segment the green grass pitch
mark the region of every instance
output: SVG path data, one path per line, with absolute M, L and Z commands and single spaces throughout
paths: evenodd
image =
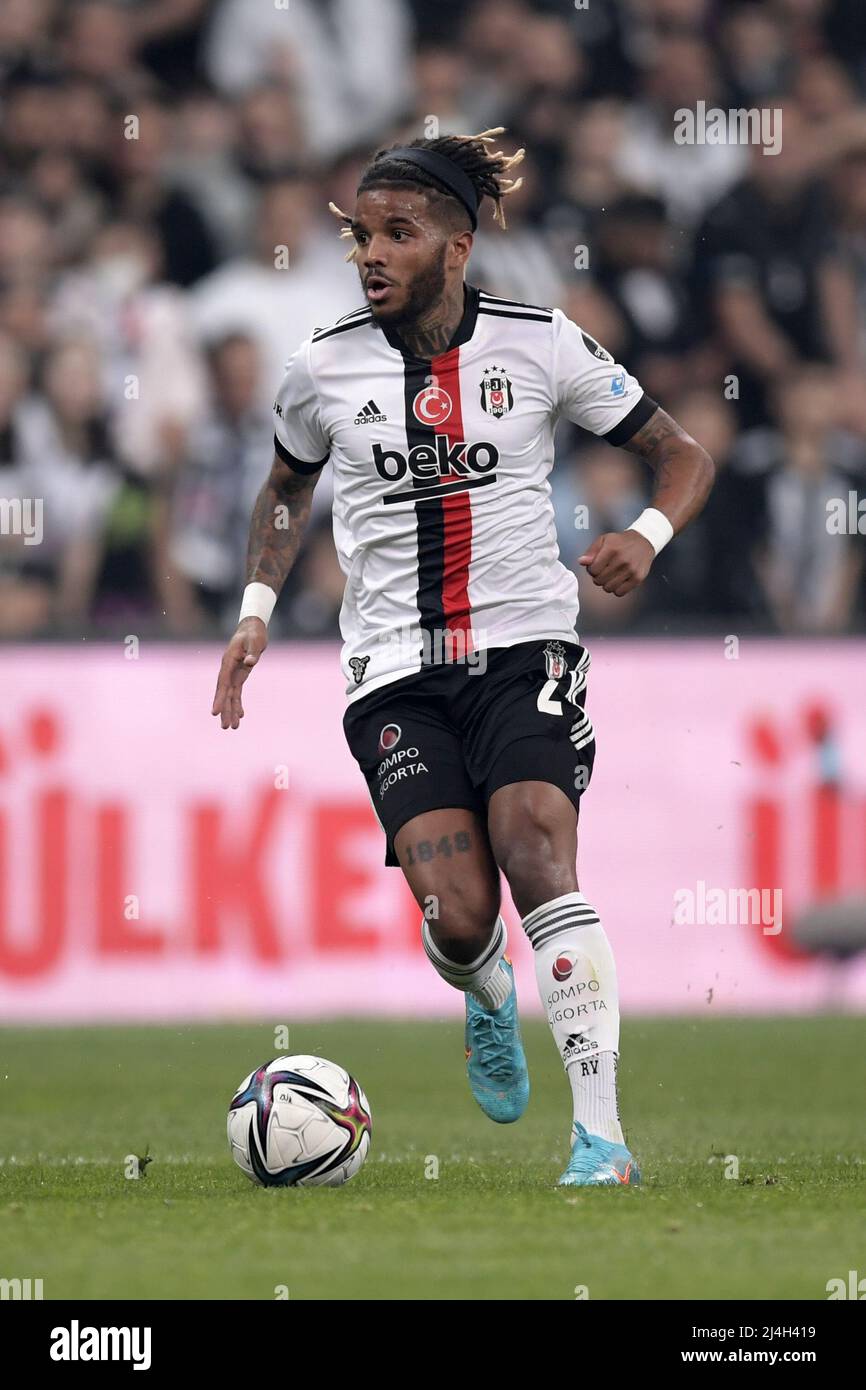
M 590 1299 L 781 1298 L 826 1299 L 827 1280 L 866 1270 L 866 1021 L 855 1018 L 629 1020 L 623 1028 L 620 1092 L 626 1135 L 642 1163 L 644 1187 L 578 1191 L 554 1186 L 566 1160 L 571 1094 L 544 1021 L 523 1024 L 534 1092 L 523 1120 L 508 1127 L 491 1124 L 473 1102 L 465 1079 L 460 1022 L 309 1021 L 291 1027 L 291 1052 L 315 1052 L 347 1066 L 365 1087 L 373 1112 L 373 1148 L 363 1172 L 344 1189 L 257 1189 L 248 1182 L 228 1157 L 224 1116 L 234 1088 L 251 1069 L 276 1053 L 267 1025 L 0 1030 L 0 1277 L 43 1278 L 44 1298 L 272 1299 L 281 1285 L 292 1299 L 572 1299 L 584 1287 Z M 124 1157 L 148 1147 L 153 1160 L 139 1181 L 124 1177 Z

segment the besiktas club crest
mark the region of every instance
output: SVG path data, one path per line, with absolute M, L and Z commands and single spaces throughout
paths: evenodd
M 543 652 L 545 660 L 548 679 L 557 680 L 563 678 L 567 668 L 565 647 L 559 642 L 554 640 L 548 643 Z
M 513 394 L 511 382 L 505 370 L 494 366 L 485 370 L 481 385 L 481 404 L 487 414 L 499 419 L 513 407 Z

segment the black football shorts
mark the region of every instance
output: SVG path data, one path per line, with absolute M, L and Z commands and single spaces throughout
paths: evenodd
M 463 662 L 434 664 L 371 692 L 348 705 L 343 722 L 347 742 L 366 779 L 374 808 L 387 837 L 386 865 L 398 866 L 393 839 L 404 823 L 425 812 L 448 807 L 471 808 L 484 817 L 490 797 L 501 786 L 533 779 L 557 785 L 579 810 L 579 799 L 590 780 L 595 754 L 595 735 L 584 705 L 590 653 L 577 642 L 543 639 L 483 651 Z

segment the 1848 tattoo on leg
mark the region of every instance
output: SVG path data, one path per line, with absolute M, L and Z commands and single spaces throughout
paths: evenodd
M 437 856 L 451 857 L 455 853 L 465 852 L 471 849 L 471 837 L 469 831 L 459 831 L 452 835 L 443 835 L 436 841 L 426 839 L 419 841 L 416 845 L 407 847 L 406 856 L 406 862 L 409 866 L 420 862 L 428 862 Z

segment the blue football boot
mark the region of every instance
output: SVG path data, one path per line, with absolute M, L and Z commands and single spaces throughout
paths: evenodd
M 562 1186 L 629 1185 L 640 1185 L 640 1172 L 636 1161 L 625 1145 L 608 1141 L 597 1135 L 590 1134 L 581 1124 L 575 1122 L 574 1127 L 575 1136 L 568 1166 L 557 1183 Z
M 488 1011 L 470 995 L 466 994 L 466 1019 L 465 1040 L 467 1071 L 473 1095 L 487 1116 L 498 1123 L 511 1123 L 520 1118 L 526 1109 L 530 1091 L 528 1071 L 520 1033 L 512 964 L 504 955 L 498 966 L 512 977 L 512 989 L 506 1001 L 495 1011 Z

